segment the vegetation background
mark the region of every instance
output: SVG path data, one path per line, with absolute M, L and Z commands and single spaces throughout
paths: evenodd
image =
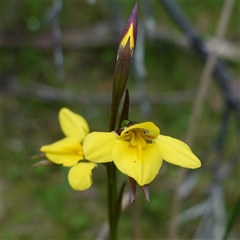
M 93 173 L 94 184 L 89 190 L 82 192 L 73 191 L 67 183 L 68 168 L 59 167 L 32 167 L 37 161 L 29 159 L 34 155 L 39 153 L 39 148 L 43 145 L 51 143 L 63 137 L 58 121 L 58 112 L 60 108 L 67 107 L 85 117 L 89 123 L 91 130 L 107 131 L 113 73 L 120 34 L 134 4 L 132 1 L 64 1 L 59 5 L 58 1 L 2 1 L 1 2 L 1 107 L 2 119 L 1 138 L 1 197 L 2 203 L 1 240 L 26 240 L 53 239 L 57 240 L 96 239 L 107 217 L 106 171 L 101 165 Z M 161 129 L 161 133 L 184 140 L 187 131 L 194 98 L 203 68 L 202 62 L 186 40 L 184 33 L 180 31 L 159 1 L 139 2 L 139 29 L 138 36 L 139 52 L 144 54 L 142 67 L 136 60 L 132 62 L 143 70 L 142 78 L 133 66 L 128 83 L 132 102 L 130 113 L 131 119 L 139 122 L 147 120 L 153 121 Z M 222 203 L 217 205 L 217 212 L 222 213 L 220 225 L 213 209 L 215 199 L 208 212 L 203 209 L 196 217 L 182 218 L 180 232 L 180 239 L 199 239 L 199 231 L 206 233 L 206 239 L 214 239 L 211 231 L 220 226 L 222 230 L 226 227 L 239 196 L 239 139 L 237 135 L 239 120 L 235 110 L 227 110 L 224 93 L 212 77 L 204 104 L 193 150 L 202 160 L 202 168 L 189 173 L 196 181 L 196 185 L 189 195 L 184 198 L 182 212 L 213 197 L 213 185 L 216 181 L 216 173 L 229 162 L 229 174 L 217 184 L 221 192 L 214 196 Z M 158 176 L 150 185 L 150 206 L 146 203 L 141 188 L 137 188 L 138 194 L 137 199 L 133 206 L 127 208 L 120 219 L 119 230 L 119 239 L 167 239 L 171 218 L 175 186 L 180 168 L 164 163 Z M 209 42 L 215 33 L 223 2 L 224 1 L 181 1 L 177 2 L 205 41 Z M 240 4 L 238 0 L 234 6 L 225 37 L 226 43 L 233 51 L 221 56 L 231 71 L 235 80 L 239 79 L 239 10 Z M 239 212 L 230 229 L 229 239 L 239 239 Z M 223 144 L 220 148 L 215 148 L 221 132 L 225 112 L 229 113 Z M 146 19 L 146 11 L 155 23 L 155 31 L 151 32 Z M 119 173 L 119 182 L 127 181 L 126 177 Z M 203 222 L 211 224 L 205 226 Z

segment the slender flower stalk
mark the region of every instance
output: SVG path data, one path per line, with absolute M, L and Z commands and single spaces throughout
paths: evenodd
M 118 50 L 116 62 L 116 66 L 114 72 L 113 84 L 112 95 L 111 108 L 109 124 L 109 131 L 113 131 L 115 128 L 118 111 L 119 106 L 124 92 L 125 91 L 131 64 L 133 54 L 136 42 L 137 28 L 137 20 L 138 22 L 137 13 L 137 4 L 135 4 L 128 21 L 123 31 Z M 117 236 L 117 225 L 120 211 L 119 210 L 119 206 L 117 198 L 117 170 L 115 165 L 112 161 L 107 164 L 108 184 L 108 200 L 109 216 L 110 238 L 111 240 L 115 240 Z
M 108 219 L 109 223 L 110 233 L 109 239 L 114 240 L 117 238 L 117 230 L 118 218 L 117 213 L 118 215 L 117 206 L 117 170 L 113 162 L 109 162 L 107 165 L 108 186 Z

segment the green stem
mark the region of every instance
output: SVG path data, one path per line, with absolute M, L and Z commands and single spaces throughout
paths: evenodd
M 116 204 L 117 195 L 116 194 L 117 188 L 116 190 L 117 184 L 117 173 L 116 168 L 113 162 L 111 162 L 107 164 L 108 182 L 108 212 L 109 216 L 108 216 L 110 232 L 109 239 L 112 240 L 116 240 L 117 236 L 117 224 L 118 220 Z
M 113 131 L 115 128 L 117 116 L 118 111 L 120 102 L 122 98 L 123 93 L 124 93 L 127 81 L 130 68 L 131 58 L 130 43 L 129 39 L 126 46 L 122 51 L 117 61 L 114 73 L 112 96 L 111 108 L 109 124 L 109 131 Z M 110 240 L 115 240 L 117 236 L 117 225 L 118 221 L 119 207 L 117 199 L 117 174 L 116 167 L 113 162 L 107 163 L 108 181 L 108 203 L 110 235 Z

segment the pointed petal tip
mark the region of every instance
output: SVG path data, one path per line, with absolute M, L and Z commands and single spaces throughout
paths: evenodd
M 131 206 L 134 202 L 136 199 L 136 181 L 132 178 L 130 177 L 128 178 L 129 182 L 129 188 L 130 186 L 129 193 L 129 206 Z
M 134 7 L 133 7 L 131 15 L 135 15 L 135 17 L 138 13 L 138 5 L 139 4 L 135 3 Z
M 199 163 L 198 161 L 197 163 L 196 166 L 197 164 L 196 168 L 200 168 L 202 165 L 201 161 L 199 159 Z
M 145 199 L 146 200 L 148 204 L 150 204 L 150 200 L 149 191 L 148 185 L 143 185 L 142 188 L 144 193 Z
M 135 195 L 131 192 L 129 192 L 129 206 L 130 206 L 134 203 L 136 199 L 136 195 Z
M 36 154 L 30 157 L 31 160 L 34 160 L 39 158 L 43 158 L 47 155 L 44 153 L 39 153 L 37 154 Z
M 34 164 L 33 163 L 33 167 L 48 166 L 58 166 L 58 165 L 46 159 L 44 160 L 43 160 Z

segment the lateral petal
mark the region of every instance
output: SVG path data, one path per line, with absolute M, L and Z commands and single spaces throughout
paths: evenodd
M 84 155 L 86 159 L 96 163 L 111 162 L 112 160 L 112 149 L 115 142 L 118 138 L 118 134 L 114 132 L 93 132 L 89 134 L 88 134 L 86 138 L 84 139 L 83 146 Z
M 180 166 L 186 168 L 190 168 L 192 169 L 197 168 L 201 166 L 201 162 L 200 161 L 193 153 L 187 144 L 177 139 L 167 136 L 161 135 L 160 134 L 156 140 L 155 140 L 161 149 L 163 154 L 163 159 L 168 162 L 172 164 Z
M 80 142 L 82 142 L 84 138 L 89 132 L 89 127 L 85 119 L 81 116 L 77 114 L 66 108 L 62 108 L 59 113 L 59 118 L 60 126 L 64 134 L 68 137 L 76 137 L 80 138 Z
M 144 149 L 140 145 L 132 146 L 128 141 L 117 140 L 114 146 L 113 151 L 113 160 L 116 166 L 120 171 L 129 176 L 135 179 L 138 183 L 141 186 L 145 185 L 151 182 L 157 175 L 162 164 L 162 155 L 161 150 L 157 144 L 153 142 L 154 143 L 148 143 Z
M 49 145 L 42 146 L 40 150 L 41 151 L 45 153 L 48 159 L 57 164 L 63 164 L 63 166 L 72 166 L 77 164 L 79 160 L 83 159 L 83 154 L 82 145 L 80 145 L 80 138 L 67 137 L 54 143 Z
M 97 167 L 97 164 L 89 162 L 81 162 L 71 168 L 68 174 L 68 180 L 70 185 L 74 190 L 78 190 L 80 191 L 88 189 L 92 184 L 92 172 L 93 168 Z

